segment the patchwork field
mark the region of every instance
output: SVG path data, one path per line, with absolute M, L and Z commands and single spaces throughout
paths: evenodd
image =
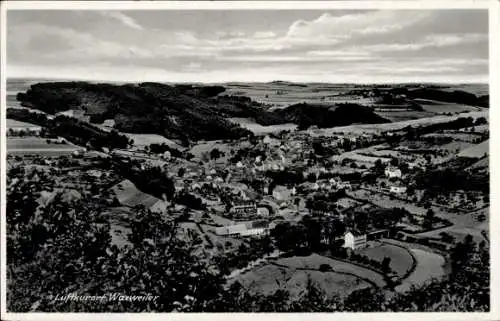
M 403 121 L 394 123 L 376 124 L 353 125 L 317 130 L 313 132 L 309 131 L 312 136 L 325 136 L 338 135 L 338 133 L 349 133 L 353 134 L 374 133 L 378 133 L 391 130 L 399 130 L 409 126 L 418 126 L 434 124 L 452 121 L 460 117 L 471 117 L 475 119 L 482 117 L 489 118 L 487 109 L 482 111 L 478 111 L 460 114 L 452 116 L 447 116 L 441 115 L 425 118 Z
M 233 95 L 241 95 L 250 97 L 254 100 L 259 102 L 264 103 L 276 108 L 286 107 L 290 105 L 302 102 L 315 103 L 327 103 L 332 104 L 335 100 L 335 95 L 357 88 L 355 85 L 351 86 L 326 84 L 301 84 L 279 83 L 248 83 L 242 84 L 236 83 L 226 84 L 227 90 L 224 94 Z

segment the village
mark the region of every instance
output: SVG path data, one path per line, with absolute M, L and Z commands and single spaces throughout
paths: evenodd
M 467 119 L 462 127 L 445 126 L 457 122 L 456 117 L 430 133 L 427 127 L 406 127 L 383 131 L 337 131 L 323 135 L 320 129 L 312 127 L 305 131 L 283 131 L 232 141 L 201 141 L 186 149 L 172 141 L 144 139 L 146 135 L 135 135 L 134 144 L 129 148 L 97 151 L 73 144 L 62 138 L 45 138 L 42 127 L 8 119 L 8 166 L 22 165 L 35 181 L 40 171 L 53 175 L 55 182 L 39 199 L 46 202 L 56 191 L 63 191 L 68 198 L 77 198 L 83 189 L 105 201 L 106 211 L 102 214 L 111 224 L 112 242 L 119 247 L 127 246 L 133 214 L 138 207 L 176 217 L 181 231 L 198 234 L 209 253 L 222 253 L 229 258 L 227 266 L 228 282 L 238 281 L 255 291 L 274 288 L 265 286 L 265 273 L 280 278 L 278 270 L 299 272 L 297 264 L 310 271 L 334 271 L 337 277 L 328 281 L 326 287 L 335 293 L 345 295 L 362 286 L 374 286 L 401 291 L 446 273 L 446 252 L 469 234 L 478 242 L 487 241 L 489 200 L 489 189 L 473 183 L 477 181 L 487 182 L 488 133 L 487 119 L 479 117 Z M 139 175 L 151 171 L 173 182 L 174 190 L 170 195 L 149 193 L 122 170 L 116 168 L 134 168 Z M 438 186 L 449 171 L 454 173 L 463 172 L 469 175 L 454 186 Z

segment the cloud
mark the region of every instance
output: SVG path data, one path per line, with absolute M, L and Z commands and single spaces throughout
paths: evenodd
M 13 39 L 9 41 L 8 52 L 9 58 L 15 61 L 22 58 L 37 61 L 43 63 L 50 61 L 57 63 L 64 61 L 67 63 L 78 61 L 94 61 L 106 58 L 111 58 L 120 57 L 128 59 L 139 58 L 152 58 L 153 54 L 151 51 L 135 46 L 130 46 L 124 45 L 114 42 L 103 40 L 91 34 L 79 32 L 73 29 L 37 24 L 27 24 L 17 28 L 9 30 L 9 38 Z
M 253 34 L 253 38 L 260 39 L 274 38 L 277 36 L 275 32 L 269 31 L 258 31 Z
M 164 11 L 154 20 L 148 12 L 125 13 L 117 11 L 91 11 L 71 16 L 46 11 L 41 15 L 17 13 L 11 17 L 9 12 L 7 45 L 9 74 L 23 72 L 22 65 L 27 66 L 25 72 L 45 70 L 46 74 L 73 73 L 80 77 L 80 70 L 88 68 L 86 75 L 112 73 L 113 77 L 128 75 L 135 78 L 142 71 L 149 73 L 146 78 L 167 75 L 170 81 L 191 79 L 195 81 L 210 81 L 211 77 L 222 80 L 263 81 L 282 79 L 294 81 L 327 81 L 356 82 L 402 79 L 406 77 L 434 79 L 445 79 L 444 74 L 456 79 L 488 78 L 488 52 L 487 13 L 440 10 L 413 10 L 298 12 L 291 14 L 286 10 L 273 14 L 274 19 L 258 20 L 262 13 L 247 13 L 258 15 L 248 19 L 233 15 L 232 11 L 220 13 L 218 17 L 232 17 L 225 21 L 211 21 L 204 12 L 194 10 L 183 15 Z M 467 13 L 467 22 L 477 22 L 469 27 L 458 22 Z M 203 24 L 183 23 L 187 16 L 194 21 L 206 19 Z M 147 28 L 138 22 L 148 21 Z
M 488 41 L 488 36 L 481 34 L 437 34 L 433 35 L 428 35 L 424 37 L 422 41 L 413 43 L 394 43 L 360 46 L 364 50 L 378 52 L 407 51 L 417 51 L 426 48 L 432 47 L 436 48 L 453 46 L 478 43 L 479 42 Z
M 319 35 L 324 36 L 347 38 L 357 33 L 362 34 L 373 34 L 386 33 L 400 30 L 430 16 L 431 12 L 423 10 L 412 11 L 402 10 L 381 10 L 379 11 L 373 11 L 336 16 L 326 13 L 313 20 L 309 21 L 299 20 L 294 22 L 288 29 L 287 35 L 290 37 L 315 37 Z
M 136 20 L 125 14 L 119 11 L 100 11 L 100 12 L 103 16 L 108 17 L 114 19 L 118 21 L 124 25 L 132 29 L 139 30 L 143 30 L 144 28 L 139 24 L 138 24 Z

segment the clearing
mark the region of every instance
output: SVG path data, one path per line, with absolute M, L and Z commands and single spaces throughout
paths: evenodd
M 414 271 L 398 286 L 394 289 L 398 292 L 405 292 L 409 290 L 412 285 L 418 286 L 423 284 L 433 278 L 439 278 L 444 276 L 445 272 L 443 266 L 445 263 L 445 259 L 441 255 L 431 252 L 425 251 L 421 249 L 412 248 L 410 250 L 413 254 L 416 259 L 417 265 Z
M 464 150 L 460 153 L 457 155 L 460 157 L 476 158 L 480 158 L 484 156 L 485 154 L 489 154 L 489 140 L 486 140 L 486 141 Z
M 360 253 L 365 255 L 374 260 L 381 262 L 385 257 L 389 257 L 391 259 L 390 264 L 391 269 L 395 271 L 399 277 L 403 277 L 411 268 L 414 260 L 412 256 L 409 251 L 405 248 L 398 246 L 390 244 L 386 244 L 378 242 L 374 242 L 375 246 L 366 248 L 360 251 Z
M 255 293 L 269 294 L 279 289 L 283 289 L 289 291 L 292 298 L 296 298 L 305 290 L 309 278 L 326 293 L 330 297 L 335 295 L 346 296 L 353 291 L 358 289 L 370 287 L 370 284 L 354 276 L 333 272 L 326 272 L 299 270 L 269 264 L 255 268 L 248 272 L 235 278 L 248 290 Z

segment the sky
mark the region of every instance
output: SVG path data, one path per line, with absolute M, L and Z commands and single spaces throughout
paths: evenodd
M 7 78 L 54 78 L 123 81 L 205 82 L 264 82 L 278 80 L 301 82 L 358 83 L 430 82 L 466 83 L 488 81 L 488 10 L 466 10 L 274 10 L 189 10 L 122 11 L 72 10 L 8 10 L 7 15 Z

